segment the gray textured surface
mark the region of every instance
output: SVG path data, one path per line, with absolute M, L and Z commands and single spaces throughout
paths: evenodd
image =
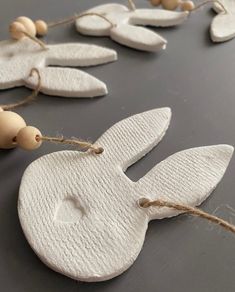
M 35 103 L 18 111 L 26 120 L 28 124 L 37 126 L 46 134 L 62 133 L 68 136 L 78 136 L 95 140 L 112 124 L 132 114 L 156 107 L 171 106 L 173 113 L 171 126 L 161 144 L 146 157 L 128 171 L 128 175 L 135 180 L 142 176 L 160 160 L 177 151 L 191 147 L 221 143 L 235 145 L 234 124 L 235 113 L 234 80 L 235 66 L 234 41 L 217 45 L 212 44 L 209 39 L 208 28 L 214 14 L 208 8 L 193 14 L 189 20 L 179 28 L 167 29 L 156 29 L 169 41 L 167 50 L 156 55 L 138 52 L 118 45 L 106 38 L 95 39 L 78 35 L 73 27 L 69 26 L 56 29 L 50 32 L 47 41 L 51 43 L 75 41 L 94 43 L 116 49 L 119 54 L 119 61 L 112 64 L 90 68 L 86 70 L 107 83 L 110 92 L 108 96 L 92 100 L 72 100 L 41 95 Z M 235 259 L 234 252 L 235 237 L 198 219 L 192 219 L 185 216 L 162 221 L 152 222 L 148 231 L 144 248 L 134 266 L 123 275 L 111 281 L 95 284 L 78 283 L 54 272 L 44 266 L 30 248 L 21 230 L 16 209 L 20 179 L 26 167 L 40 155 L 62 149 L 54 145 L 43 145 L 39 150 L 29 153 L 20 150 L 0 151 L 0 291 L 34 292 L 39 291 L 51 292 L 100 291 L 149 291 L 179 292 L 184 291 L 199 292 L 233 292 L 235 283 L 234 274 Z M 43 18 L 47 20 L 60 19 L 77 11 L 109 1 L 62 0 L 37 0 L 1 1 L 0 36 L 2 40 L 8 37 L 7 31 L 10 20 L 19 15 L 27 15 L 33 18 Z M 213 212 L 219 207 L 216 214 L 228 219 L 230 213 L 225 204 L 235 207 L 235 182 L 234 178 L 235 160 L 233 159 L 221 183 L 210 198 L 203 206 L 206 211 Z M 1 102 L 7 102 L 21 98 L 30 92 L 26 89 L 16 89 L 0 92 Z M 138 0 L 137 4 L 145 5 L 145 0 Z M 230 216 L 234 223 L 235 216 Z

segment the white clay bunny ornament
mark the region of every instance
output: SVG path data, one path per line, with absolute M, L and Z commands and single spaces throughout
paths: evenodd
M 30 165 L 23 176 L 19 194 L 18 209 L 20 221 L 27 240 L 33 249 L 45 264 L 54 270 L 74 279 L 88 282 L 108 280 L 121 274 L 133 264 L 141 250 L 143 245 L 148 224 L 150 220 L 175 216 L 180 213 L 172 209 L 152 207 L 142 209 L 138 203 L 140 199 L 144 197 L 151 200 L 158 199 L 194 206 L 200 205 L 211 193 L 223 176 L 233 153 L 233 147 L 226 145 L 219 145 L 195 148 L 176 153 L 158 164 L 137 182 L 131 181 L 125 174 L 126 169 L 146 154 L 161 141 L 170 123 L 171 113 L 170 108 L 159 108 L 132 116 L 116 124 L 106 131 L 96 143 L 104 148 L 103 154 L 97 155 L 86 153 L 82 154 L 75 151 L 65 151 L 49 154 L 37 160 Z
M 213 8 L 218 15 L 213 19 L 211 26 L 211 39 L 215 42 L 222 42 L 227 41 L 235 37 L 235 0 L 219 0 L 219 3 L 214 1 Z
M 130 10 L 127 6 L 119 4 L 111 3 L 97 6 L 85 12 L 86 13 L 96 13 L 105 16 L 112 24 L 96 15 L 88 15 L 85 17 L 80 18 L 76 20 L 76 27 L 79 32 L 85 35 L 96 36 L 108 36 L 115 41 L 123 45 L 139 50 L 154 52 L 165 49 L 167 42 L 165 39 L 158 34 L 148 29 L 140 26 L 169 27 L 179 25 L 187 19 L 189 13 L 186 11 L 181 12 L 177 11 L 169 11 L 161 9 L 140 9 Z
M 0 89 L 6 89 L 18 86 L 26 86 L 32 88 L 37 87 L 38 80 L 37 76 L 28 77 L 32 68 L 37 68 L 40 74 L 41 80 L 40 91 L 46 94 L 51 95 L 67 97 L 81 97 L 85 98 L 107 95 L 107 88 L 104 83 L 89 74 L 77 69 L 63 67 L 85 67 L 103 64 L 117 60 L 117 55 L 115 51 L 110 49 L 105 48 L 94 45 L 84 44 L 75 44 L 71 43 L 67 44 L 48 45 L 46 50 L 41 48 L 38 44 L 26 37 L 18 41 L 10 40 L 0 42 Z

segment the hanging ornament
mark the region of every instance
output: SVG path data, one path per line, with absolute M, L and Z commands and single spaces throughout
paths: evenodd
M 123 45 L 139 50 L 155 52 L 162 49 L 165 49 L 167 42 L 165 39 L 158 34 L 146 28 L 140 26 L 169 27 L 179 25 L 185 21 L 188 16 L 188 12 L 169 11 L 160 9 L 137 9 L 135 6 L 133 1 L 129 1 L 129 7 L 123 5 L 112 3 L 114 4 L 106 4 L 94 7 L 84 13 L 94 13 L 105 16 L 111 23 L 110 23 L 96 15 L 87 15 L 86 17 L 78 18 L 76 21 L 76 29 L 82 34 L 92 36 L 108 36 L 115 41 Z
M 219 145 L 195 148 L 176 153 L 157 165 L 147 174 L 137 182 L 132 182 L 125 174 L 126 169 L 141 158 L 160 142 L 170 124 L 171 112 L 169 108 L 160 108 L 132 116 L 112 126 L 96 143 L 104 148 L 102 155 L 91 155 L 83 154 L 73 151 L 66 151 L 49 154 L 33 162 L 26 171 L 21 182 L 18 205 L 19 218 L 26 237 L 33 249 L 45 264 L 56 271 L 74 279 L 84 281 L 104 281 L 119 275 L 131 266 L 142 249 L 149 221 L 174 216 L 184 212 L 198 216 L 220 225 L 229 231 L 235 232 L 235 227 L 223 220 L 193 207 L 201 204 L 212 192 L 223 176 L 233 153 L 233 147 L 226 145 Z
M 9 40 L 0 42 L 0 60 L 1 64 L 0 75 L 0 89 L 4 89 L 19 86 L 25 86 L 34 88 L 36 82 L 34 76 L 27 77 L 31 68 L 37 68 L 40 73 L 41 79 L 41 85 L 40 89 L 44 94 L 69 97 L 91 97 L 102 96 L 108 93 L 106 85 L 96 78 L 84 72 L 70 68 L 61 68 L 66 66 L 73 67 L 85 67 L 105 64 L 117 60 L 117 53 L 113 50 L 94 45 L 84 44 L 75 44 L 71 43 L 67 44 L 47 45 L 36 37 L 43 36 L 47 34 L 49 28 L 63 24 L 74 22 L 77 17 L 85 17 L 82 15 L 68 18 L 64 20 L 47 24 L 44 20 L 38 20 L 34 22 L 30 18 L 23 16 L 19 17 L 10 24 L 9 29 L 11 37 L 15 41 Z M 106 18 L 101 15 L 101 19 Z
M 174 0 L 150 0 L 151 4 L 154 6 L 162 5 L 163 8 L 169 10 L 174 10 L 178 8 L 182 10 L 191 12 L 195 11 L 204 6 L 211 3 L 213 4 L 213 10 L 218 14 L 213 20 L 211 24 L 210 34 L 213 42 L 222 42 L 227 41 L 235 37 L 235 0 L 207 0 L 204 2 L 202 2 L 195 6 L 194 2 L 190 1 Z
M 20 86 L 25 86 L 34 89 L 38 79 L 33 75 L 29 77 L 30 68 L 37 68 L 40 73 L 41 79 L 41 86 L 40 91 L 46 94 L 50 95 L 70 97 L 90 97 L 103 96 L 108 92 L 105 84 L 89 74 L 77 69 L 63 67 L 85 67 L 98 65 L 107 63 L 117 60 L 117 53 L 113 50 L 94 45 L 84 44 L 76 44 L 72 43 L 66 44 L 48 45 L 46 50 L 40 48 L 36 43 L 26 38 L 17 41 L 9 40 L 0 42 L 0 60 L 1 64 L 0 73 L 0 89 L 5 89 Z
M 211 26 L 211 37 L 214 42 L 222 42 L 230 40 L 234 38 L 235 36 L 235 1 L 233 0 L 219 0 L 219 3 L 218 1 L 214 1 L 213 6 L 213 10 L 218 14 L 213 20 Z

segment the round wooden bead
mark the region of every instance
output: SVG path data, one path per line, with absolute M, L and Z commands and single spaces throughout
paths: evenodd
M 47 34 L 48 30 L 48 26 L 46 22 L 42 20 L 38 20 L 34 22 L 36 23 L 35 24 L 37 35 L 41 36 L 45 36 Z
M 178 0 L 162 0 L 161 3 L 164 9 L 169 10 L 175 10 L 179 5 L 180 1 Z
M 154 6 L 159 6 L 161 4 L 161 0 L 150 0 L 151 5 Z
M 18 40 L 24 37 L 25 37 L 24 31 L 25 33 L 26 31 L 26 30 L 23 24 L 19 22 L 17 22 L 15 21 L 10 24 L 9 30 L 12 38 Z
M 186 11 L 191 11 L 195 8 L 195 4 L 191 1 L 184 1 L 179 5 L 181 6 L 181 10 Z
M 36 36 L 36 28 L 34 23 L 30 18 L 23 16 L 16 18 L 16 22 L 18 22 L 22 24 L 25 28 L 27 33 L 32 36 Z
M 0 107 L 0 112 L 3 112 L 4 111 L 2 107 Z
M 14 142 L 14 140 L 18 133 L 20 129 L 25 128 L 26 124 L 23 118 L 19 115 L 13 112 L 9 111 L 2 111 L 0 114 L 0 148 L 3 149 L 9 149 L 14 148 L 18 145 Z
M 42 136 L 40 131 L 36 128 L 31 126 L 27 126 L 23 128 L 18 132 L 16 139 L 18 146 L 25 150 L 33 150 L 38 148 L 41 146 L 42 142 L 41 140 L 37 139 L 38 138 Z

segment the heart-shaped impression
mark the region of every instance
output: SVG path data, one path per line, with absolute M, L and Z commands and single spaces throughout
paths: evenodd
M 66 198 L 60 203 L 56 212 L 54 220 L 63 223 L 70 223 L 77 222 L 81 219 L 85 212 L 83 208 L 75 198 Z

